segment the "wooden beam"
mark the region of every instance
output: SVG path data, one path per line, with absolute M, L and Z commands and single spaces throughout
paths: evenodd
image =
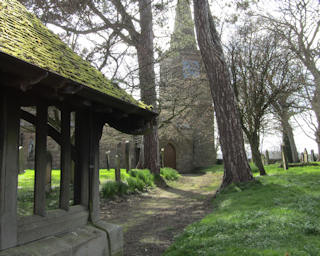
M 90 139 L 89 132 L 90 128 L 89 117 L 89 111 L 76 111 L 75 136 L 75 144 L 77 155 L 75 160 L 74 185 L 74 204 L 81 204 L 88 207 L 89 199 L 89 165 L 90 143 Z
M 63 108 L 61 112 L 61 168 L 60 191 L 60 198 L 59 205 L 61 209 L 68 210 L 69 208 L 70 187 L 71 173 L 71 145 L 70 126 L 71 117 L 70 119 L 71 112 L 67 108 Z
M 101 122 L 99 117 L 93 113 L 91 113 L 90 116 L 90 171 L 89 182 L 90 180 L 89 189 L 89 216 L 91 223 L 95 223 L 100 220 L 99 213 L 100 209 L 99 184 L 99 143 L 102 133 L 104 123 Z
M 36 134 L 35 157 L 35 178 L 34 201 L 34 214 L 42 216 L 46 216 L 45 205 L 45 196 L 46 174 L 46 164 L 47 156 L 46 158 L 47 150 L 47 132 L 48 110 L 48 106 L 44 104 L 38 104 L 36 108 L 37 109 L 36 124 Z
M 0 121 L 0 250 L 12 247 L 17 245 L 17 187 L 18 167 L 19 127 L 20 126 L 19 111 L 20 105 L 13 95 L 2 90 L 0 96 L 0 114 L 1 118 Z
M 52 138 L 57 144 L 61 146 L 62 142 L 61 141 L 61 133 L 59 132 L 54 128 L 50 125 L 48 124 L 47 128 L 48 130 L 48 136 Z M 22 119 L 34 125 L 36 124 L 36 117 L 32 114 L 26 111 L 22 110 L 20 110 L 21 119 Z M 76 151 L 74 146 L 72 145 L 71 144 L 72 159 L 74 160 L 76 157 Z

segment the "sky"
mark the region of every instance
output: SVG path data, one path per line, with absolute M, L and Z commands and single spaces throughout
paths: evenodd
M 310 139 L 305 133 L 309 134 L 311 136 L 313 135 L 313 131 L 308 128 L 303 122 L 302 120 L 298 118 L 299 123 L 303 127 L 303 131 L 297 123 L 292 120 L 292 124 L 294 128 L 294 133 L 298 152 L 302 152 L 306 147 L 309 152 L 313 148 L 317 153 L 317 145 L 314 140 Z M 175 3 L 173 2 L 170 7 L 167 14 L 168 22 L 167 26 L 163 28 L 158 27 L 154 26 L 154 32 L 156 37 L 161 38 L 155 40 L 157 44 L 162 44 L 162 47 L 167 48 L 170 38 L 168 35 L 173 31 L 174 23 L 174 16 L 175 12 L 174 9 Z M 274 134 L 269 134 L 263 137 L 261 141 L 261 149 L 263 152 L 267 149 L 270 151 L 279 151 L 282 140 L 281 132 L 274 132 Z M 210 1 L 212 4 L 212 8 L 213 15 L 227 16 L 228 14 L 230 17 L 230 13 L 234 13 L 234 9 L 227 7 L 219 1 Z M 223 43 L 226 43 L 230 38 L 232 28 L 228 28 L 228 25 L 223 25 L 223 31 L 222 37 Z M 55 32 L 60 31 L 50 25 L 50 29 L 54 30 Z M 272 11 L 271 9 L 266 7 L 267 11 Z

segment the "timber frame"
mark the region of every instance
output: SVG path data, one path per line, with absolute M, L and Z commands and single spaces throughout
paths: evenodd
M 99 255 L 122 255 L 122 229 L 102 222 L 99 216 L 99 142 L 105 122 L 120 131 L 131 134 L 143 134 L 150 129 L 157 114 L 151 111 L 152 108 L 136 100 L 124 91 L 116 84 L 106 79 L 104 75 L 75 53 L 52 32 L 46 28 L 36 16 L 29 13 L 25 7 L 16 0 L 0 0 L 0 7 L 0 206 L 0 255 L 21 255 L 15 250 L 19 250 L 25 255 L 34 255 L 32 247 L 35 243 L 40 244 L 36 255 L 48 255 L 47 251 L 42 253 L 41 248 L 47 249 L 47 237 L 54 237 L 51 244 L 53 250 L 60 250 L 60 254 L 49 255 L 83 255 L 85 250 L 99 251 Z M 36 134 L 35 149 L 35 175 L 33 216 L 19 217 L 17 213 L 17 202 L 19 159 L 19 140 L 21 119 L 34 125 Z M 47 139 L 49 135 L 61 148 L 60 170 L 60 186 L 59 209 L 46 211 L 46 185 Z M 59 110 L 61 122 L 59 129 L 50 125 L 48 121 L 48 109 L 53 106 Z M 69 243 L 70 235 L 77 233 L 85 235 L 80 239 L 74 234 L 76 243 Z M 74 135 L 75 141 L 71 140 L 71 122 L 74 122 Z M 73 179 L 73 205 L 70 204 L 71 192 L 70 185 Z M 29 254 L 24 250 L 29 246 Z M 63 239 L 65 247 L 60 246 Z M 72 160 L 75 164 L 72 172 Z M 88 231 L 92 236 L 88 237 Z
M 0 175 L 0 250 L 17 246 L 46 237 L 71 231 L 88 223 L 99 223 L 99 142 L 104 124 L 108 123 L 117 129 L 127 133 L 136 134 L 141 134 L 147 131 L 156 114 L 150 111 L 101 93 L 90 88 L 76 84 L 72 81 L 4 53 L 0 53 Z M 35 164 L 34 216 L 17 217 L 17 195 L 19 131 L 21 118 L 35 125 L 36 129 Z M 51 137 L 61 146 L 61 175 L 59 209 L 50 211 L 45 210 L 45 195 L 46 155 L 47 136 Z M 61 112 L 61 128 L 59 132 L 48 124 L 48 106 L 56 106 Z M 71 160 L 75 161 L 74 184 L 74 205 L 69 205 L 70 195 L 69 186 L 71 178 Z M 70 127 L 71 112 L 75 112 L 75 143 L 71 144 Z M 22 107 L 35 107 L 36 116 L 22 109 Z

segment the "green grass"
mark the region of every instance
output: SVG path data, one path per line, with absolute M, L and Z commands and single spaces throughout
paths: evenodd
M 121 179 L 123 182 L 119 183 L 115 182 L 115 170 L 113 169 L 108 170 L 104 169 L 100 169 L 100 189 L 103 197 L 112 197 L 116 195 L 121 195 L 134 193 L 138 191 L 144 191 L 150 187 L 154 186 L 154 175 L 151 174 L 149 170 L 138 170 L 134 169 L 127 173 L 125 169 L 121 169 Z M 18 215 L 22 216 L 27 215 L 33 215 L 34 183 L 34 170 L 26 170 L 24 174 L 19 174 L 18 179 Z M 46 193 L 46 209 L 48 210 L 57 209 L 59 205 L 60 183 L 60 170 L 52 170 L 52 190 L 50 193 Z M 170 180 L 177 179 L 179 176 L 178 172 L 169 168 L 165 168 L 166 170 L 161 170 L 161 174 L 165 180 Z M 70 184 L 70 195 L 73 196 L 73 186 Z M 70 197 L 70 206 L 74 200 Z
M 163 168 L 161 168 L 160 173 L 160 174 L 165 180 L 169 181 L 173 181 L 178 179 L 181 175 L 174 169 L 167 167 Z
M 18 200 L 17 205 L 18 211 L 18 215 L 33 215 L 33 209 L 34 187 L 34 170 L 25 170 L 25 173 L 19 174 L 18 179 Z M 52 178 L 51 182 L 52 190 L 51 192 L 46 194 L 46 209 L 50 210 L 53 209 L 57 209 L 59 204 L 59 198 L 60 190 L 59 192 L 60 176 L 60 170 L 52 170 Z
M 245 184 L 232 185 L 218 195 L 214 202 L 214 212 L 202 220 L 189 226 L 176 240 L 174 244 L 166 251 L 165 256 L 178 256 L 183 255 L 202 256 L 243 256 L 270 255 L 311 256 L 320 256 L 320 166 L 295 167 L 285 171 L 276 165 L 265 166 L 268 176 L 256 177 L 256 181 Z
M 121 174 L 121 182 L 114 181 L 114 174 L 111 174 L 115 171 L 107 171 L 104 173 L 100 172 L 102 176 L 106 178 L 104 184 L 103 182 L 101 190 L 103 198 L 111 198 L 116 195 L 120 196 L 135 193 L 140 191 L 145 191 L 149 188 L 154 186 L 157 176 L 151 174 L 148 169 L 141 170 L 133 169 L 129 173 L 123 172 Z M 160 173 L 164 180 L 169 181 L 177 180 L 180 175 L 176 170 L 169 168 L 161 168 Z

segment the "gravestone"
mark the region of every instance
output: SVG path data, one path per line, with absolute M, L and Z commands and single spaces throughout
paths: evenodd
M 300 162 L 303 163 L 304 161 L 304 155 L 303 151 L 300 155 Z
M 265 153 L 265 165 L 269 165 L 270 161 L 269 153 L 267 149 Z
M 307 149 L 305 147 L 303 155 L 303 161 L 304 163 L 308 163 L 309 162 Z
M 110 150 L 105 152 L 106 158 L 106 169 L 109 170 L 110 170 Z
M 47 152 L 47 156 L 46 154 L 47 159 L 46 166 L 46 182 L 45 191 L 47 192 L 51 192 L 52 187 L 51 184 L 52 176 L 51 178 L 52 168 L 52 155 L 48 150 Z
M 130 154 L 131 156 L 130 151 L 130 143 L 131 142 L 127 141 L 125 143 L 125 153 L 124 151 L 125 157 L 125 167 L 127 172 L 129 172 L 131 168 L 131 161 L 130 161 L 131 159 Z
M 311 150 L 311 154 L 310 161 L 313 162 L 317 160 L 316 156 L 315 155 L 314 150 Z
M 19 174 L 20 174 L 24 173 L 25 167 L 26 159 L 23 146 L 19 146 Z
M 285 146 L 283 143 L 281 146 L 282 163 L 284 170 L 286 170 L 288 169 L 288 162 L 287 157 L 285 153 Z
M 265 161 L 266 163 L 265 158 L 265 157 L 263 153 L 261 153 L 261 160 L 263 165 L 266 165 Z

